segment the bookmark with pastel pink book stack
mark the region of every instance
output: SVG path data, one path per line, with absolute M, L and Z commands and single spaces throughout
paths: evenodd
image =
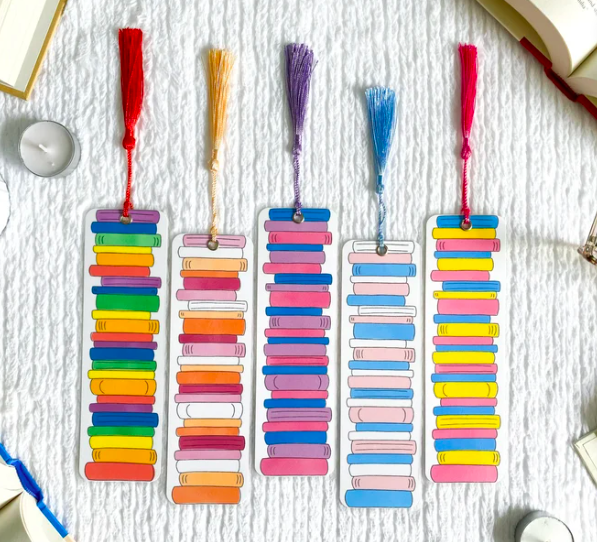
M 291 208 L 264 209 L 259 215 L 257 353 L 255 451 L 255 466 L 257 471 L 266 476 L 323 476 L 333 472 L 335 461 L 336 341 L 337 266 L 335 249 L 337 232 L 335 218 L 327 208 L 303 208 L 300 193 L 300 157 L 302 150 L 302 135 L 312 72 L 315 63 L 313 53 L 306 45 L 290 44 L 286 48 L 288 98 L 292 121 L 295 206 Z
M 385 171 L 395 131 L 396 117 L 396 96 L 394 90 L 376 87 L 366 91 L 373 144 L 376 179 L 375 184 L 379 207 L 376 241 L 349 240 L 344 246 L 342 260 L 341 371 L 340 498 L 348 507 L 381 508 L 411 508 L 417 503 L 420 487 L 422 420 L 422 327 L 420 277 L 420 248 L 412 241 L 386 241 Z
M 208 68 L 212 157 L 209 166 L 211 177 L 212 222 L 209 234 L 180 234 L 172 242 L 171 321 L 167 491 L 168 499 L 177 504 L 238 504 L 243 496 L 247 474 L 250 470 L 248 458 L 253 380 L 252 376 L 253 252 L 251 240 L 241 235 L 225 235 L 218 232 L 216 192 L 220 169 L 220 152 L 226 125 L 226 112 L 234 57 L 228 50 L 210 50 Z
M 427 371 L 426 404 L 426 468 L 429 479 L 438 483 L 495 483 L 506 472 L 507 448 L 508 375 L 506 338 L 508 325 L 506 241 L 507 230 L 503 219 L 495 215 L 472 215 L 469 204 L 468 162 L 471 155 L 470 136 L 475 104 L 477 69 L 476 47 L 461 44 L 460 53 L 462 68 L 462 94 L 463 170 L 461 215 L 434 215 L 427 223 L 426 273 L 426 365 Z

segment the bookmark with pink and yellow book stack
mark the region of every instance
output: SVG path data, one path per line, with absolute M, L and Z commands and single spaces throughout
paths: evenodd
M 506 340 L 507 294 L 505 251 L 506 228 L 502 219 L 492 215 L 471 215 L 472 228 L 461 230 L 462 215 L 442 215 L 433 217 L 428 222 L 427 239 L 426 331 L 427 397 L 427 419 L 426 462 L 429 479 L 436 482 L 494 483 L 498 480 L 500 471 L 504 471 L 507 452 L 508 373 Z
M 508 328 L 507 229 L 503 219 L 495 215 L 472 215 L 469 203 L 469 186 L 468 167 L 471 156 L 470 138 L 475 106 L 477 74 L 477 49 L 471 45 L 459 45 L 462 74 L 461 102 L 462 112 L 462 197 L 460 214 L 432 216 L 427 222 L 426 247 L 426 335 L 425 343 L 426 369 L 426 468 L 429 479 L 438 483 L 496 483 L 502 474 L 507 472 L 508 431 L 507 426 L 509 376 L 508 367 L 507 338 Z
M 218 235 L 219 248 L 214 252 L 207 247 L 211 235 L 178 235 L 172 243 L 172 277 L 170 357 L 168 463 L 167 492 L 170 499 L 177 504 L 238 504 L 249 467 L 249 452 L 252 393 L 252 372 L 253 258 L 251 241 L 242 236 Z

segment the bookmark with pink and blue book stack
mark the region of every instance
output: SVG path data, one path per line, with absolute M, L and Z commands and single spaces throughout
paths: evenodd
M 376 179 L 375 184 L 379 207 L 376 241 L 352 240 L 345 243 L 342 258 L 341 373 L 340 498 L 349 507 L 377 508 L 412 508 L 418 500 L 420 481 L 422 422 L 422 348 L 421 281 L 420 248 L 412 241 L 386 241 L 385 172 L 395 130 L 396 116 L 396 95 L 392 89 L 376 87 L 366 90 L 373 143 Z
M 264 209 L 259 216 L 258 288 L 255 465 L 258 472 L 270 476 L 325 476 L 333 471 L 335 460 L 336 343 L 335 330 L 337 323 L 336 306 L 337 300 L 336 225 L 334 216 L 328 209 L 302 207 L 299 182 L 303 124 L 312 70 L 314 66 L 313 52 L 305 45 L 290 44 L 285 48 L 288 73 L 288 95 L 294 130 L 293 162 L 295 169 L 295 208 Z
M 462 209 L 460 215 L 440 215 L 431 217 L 427 224 L 426 279 L 426 366 L 427 370 L 426 405 L 426 468 L 429 479 L 438 483 L 495 483 L 506 468 L 508 439 L 507 431 L 508 389 L 507 345 L 505 338 L 507 331 L 507 269 L 505 244 L 507 232 L 503 219 L 495 215 L 471 215 L 468 199 L 468 161 L 471 154 L 469 141 L 474 109 L 476 82 L 476 49 L 472 46 L 459 46 L 462 66 L 463 151 Z

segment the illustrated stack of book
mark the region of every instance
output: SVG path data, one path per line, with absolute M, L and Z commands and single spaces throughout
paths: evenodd
M 324 249 L 332 244 L 332 235 L 328 228 L 331 213 L 325 209 L 303 209 L 304 222 L 298 224 L 292 221 L 294 209 L 271 209 L 265 227 L 268 237 L 267 247 L 269 262 L 263 265 L 263 274 L 273 279 L 265 287 L 269 294 L 269 305 L 264 311 L 270 322 L 264 331 L 267 338 L 263 353 L 267 357 L 262 372 L 269 395 L 263 405 L 267 411 L 267 420 L 262 426 L 268 457 L 261 460 L 260 469 L 264 475 L 324 475 L 329 472 L 330 444 L 328 440 L 329 424 L 332 420 L 332 411 L 327 402 L 330 382 L 328 375 L 328 331 L 332 325 L 331 318 L 323 313 L 331 304 L 330 286 L 334 277 L 321 271 L 328 255 Z
M 376 255 L 376 242 L 354 241 L 345 245 L 343 262 L 350 281 L 344 281 L 343 292 L 349 316 L 343 327 L 349 334 L 343 333 L 343 359 L 343 386 L 347 384 L 349 392 L 346 402 L 349 424 L 343 417 L 342 434 L 342 461 L 347 463 L 351 488 L 343 488 L 343 499 L 349 507 L 412 507 L 418 468 L 413 470 L 414 456 L 419 451 L 414 436 L 414 422 L 418 425 L 416 432 L 420 435 L 422 416 L 413 407 L 415 370 L 420 371 L 421 367 L 414 341 L 419 332 L 415 325 L 420 294 L 418 287 L 411 289 L 417 274 L 417 265 L 413 260 L 414 242 L 385 242 L 389 252 L 383 256 Z M 345 359 L 345 343 L 348 339 L 349 353 Z
M 154 408 L 157 385 L 155 375 L 157 367 L 155 352 L 158 347 L 155 337 L 159 330 L 160 322 L 153 318 L 160 308 L 160 297 L 157 292 L 162 286 L 162 277 L 151 275 L 155 260 L 152 251 L 161 246 L 162 236 L 158 233 L 159 213 L 155 211 L 133 211 L 134 221 L 130 224 L 119 223 L 121 211 L 98 210 L 90 229 L 95 236 L 95 264 L 88 267 L 90 276 L 100 279 L 100 284 L 92 287 L 92 307 L 91 317 L 95 323 L 95 329 L 91 336 L 93 347 L 88 351 L 92 369 L 87 372 L 91 392 L 97 400 L 88 406 L 92 425 L 87 429 L 93 461 L 87 463 L 84 470 L 86 477 L 92 480 L 152 481 L 154 477 L 157 455 L 154 437 L 159 420 Z
M 172 260 L 173 292 L 172 306 L 168 492 L 174 502 L 180 504 L 237 504 L 240 500 L 247 460 L 245 452 L 250 410 L 243 402 L 243 391 L 250 398 L 252 371 L 246 365 L 252 349 L 251 329 L 247 329 L 245 316 L 252 296 L 253 284 L 248 266 L 246 238 L 241 236 L 218 236 L 219 247 L 215 252 L 207 248 L 209 235 L 181 235 L 174 240 Z
M 430 377 L 432 414 L 430 426 L 434 460 L 428 465 L 431 479 L 436 482 L 497 482 L 501 455 L 497 440 L 502 418 L 498 412 L 498 349 L 500 301 L 501 282 L 493 277 L 501 272 L 494 254 L 500 256 L 501 242 L 495 235 L 500 221 L 496 215 L 471 216 L 472 229 L 464 230 L 460 227 L 462 216 L 439 216 L 432 231 L 436 252 L 426 268 L 435 287 L 428 295 L 434 296 L 427 312 L 429 329 L 436 329 L 436 334 L 432 337 L 431 355 L 434 371 Z M 507 408 L 504 400 L 500 408 Z

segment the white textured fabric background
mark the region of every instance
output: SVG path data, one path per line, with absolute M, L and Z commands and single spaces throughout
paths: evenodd
M 70 0 L 30 103 L 0 94 L 0 173 L 9 185 L 14 213 L 0 241 L 0 440 L 36 474 L 51 507 L 80 542 L 300 541 L 510 541 L 517 521 L 529 510 L 544 509 L 567 521 L 579 541 L 593 541 L 597 491 L 571 447 L 572 440 L 597 425 L 597 298 L 597 270 L 576 255 L 576 246 L 586 234 L 597 206 L 597 122 L 580 107 L 567 101 L 544 76 L 538 64 L 473 0 L 160 0 Z M 302 40 L 314 47 L 319 63 L 313 79 L 304 148 L 304 204 L 329 206 L 338 212 L 342 239 L 374 236 L 376 210 L 363 89 L 374 84 L 393 85 L 400 93 L 400 114 L 388 178 L 389 238 L 422 238 L 424 220 L 433 213 L 458 211 L 459 173 L 459 76 L 456 47 L 459 40 L 474 42 L 480 49 L 479 99 L 473 132 L 472 211 L 498 213 L 510 221 L 511 323 L 510 474 L 496 487 L 424 485 L 421 508 L 412 511 L 350 510 L 339 505 L 336 479 L 264 479 L 252 473 L 241 507 L 176 507 L 165 500 L 165 476 L 152 485 L 86 483 L 77 474 L 82 296 L 83 216 L 90 207 L 119 207 L 124 197 L 125 171 L 119 89 L 117 27 L 136 24 L 145 30 L 146 95 L 136 154 L 135 201 L 139 208 L 157 208 L 169 214 L 173 235 L 187 231 L 206 231 L 208 224 L 208 175 L 206 171 L 206 83 L 202 61 L 209 46 L 230 47 L 238 56 L 223 169 L 223 190 L 220 202 L 222 231 L 254 235 L 257 212 L 265 206 L 291 204 L 292 196 L 290 140 L 284 89 L 283 44 Z M 32 119 L 60 120 L 77 133 L 84 151 L 79 169 L 66 179 L 42 180 L 26 173 L 15 152 L 19 133 Z

